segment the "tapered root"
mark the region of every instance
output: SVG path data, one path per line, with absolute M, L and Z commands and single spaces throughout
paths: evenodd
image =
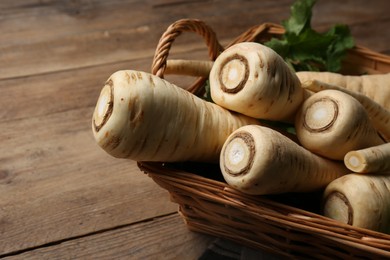
M 229 136 L 222 149 L 220 157 L 220 165 L 222 173 L 227 183 L 233 187 L 240 190 L 245 193 L 259 195 L 292 192 L 303 192 L 314 191 L 323 188 L 330 182 L 348 172 L 342 163 L 338 163 L 315 155 L 294 142 L 285 136 L 278 132 L 266 127 L 248 125 L 238 129 Z
M 351 96 L 345 93 L 335 90 L 325 90 L 314 94 L 304 101 L 296 116 L 295 125 L 297 136 L 302 145 L 309 150 L 325 157 L 336 160 L 343 160 L 346 153 L 352 150 L 361 149 L 377 145 L 383 144 L 384 140 L 379 135 L 370 121 L 367 113 L 361 104 Z
M 354 172 L 361 173 L 377 173 L 390 172 L 390 142 L 382 145 L 370 147 L 365 149 L 352 151 L 349 152 L 345 155 L 344 162 L 347 168 Z
M 165 74 L 184 75 L 189 76 L 193 76 L 208 77 L 210 72 L 213 65 L 212 61 L 190 60 L 167 60 L 167 66 L 166 64 Z
M 345 93 L 353 97 L 360 102 L 367 112 L 373 125 L 380 133 L 384 139 L 388 142 L 390 141 L 390 111 L 381 105 L 365 95 L 355 91 L 351 90 L 335 85 L 322 82 L 318 80 L 307 80 L 302 82 L 302 87 L 311 91 L 316 92 L 327 90 L 331 89 L 340 91 Z
M 217 104 L 230 110 L 256 118 L 272 120 L 292 122 L 296 111 L 304 99 L 305 94 L 305 90 L 300 87 L 300 82 L 294 73 L 280 56 L 271 49 L 261 44 L 250 42 L 243 42 L 232 46 L 224 51 L 216 60 L 210 73 L 210 90 L 213 101 Z
M 351 173 L 341 177 L 331 182 L 326 188 L 323 195 L 323 214 L 328 217 L 353 226 L 364 228 L 385 233 L 390 233 L 390 182 L 390 175 L 367 175 Z
M 115 157 L 124 158 L 140 161 L 199 161 L 216 162 L 219 158 L 219 154 L 226 139 L 233 131 L 241 126 L 249 124 L 259 124 L 258 120 L 231 112 L 212 103 L 201 99 L 187 91 L 176 86 L 156 76 L 140 71 L 125 70 L 116 72 L 112 75 L 103 88 L 97 101 L 92 120 L 92 129 L 96 142 L 109 154 Z
M 303 84 L 305 81 L 316 80 L 330 85 L 334 85 L 353 92 L 361 94 L 369 98 L 389 110 L 390 108 L 390 73 L 380 74 L 351 75 L 343 75 L 338 73 L 328 72 L 300 71 L 295 73 Z

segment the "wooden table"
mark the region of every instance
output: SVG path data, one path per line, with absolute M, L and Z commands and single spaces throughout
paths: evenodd
M 221 42 L 225 44 L 251 26 L 266 22 L 278 23 L 288 17 L 292 0 L 233 1 L 183 0 L 140 0 L 124 1 L 82 0 L 66 1 L 10 0 L 0 2 L 0 183 L 0 258 L 11 259 L 196 259 L 214 238 L 188 231 L 177 213 L 177 205 L 170 202 L 168 194 L 138 169 L 133 161 L 116 159 L 109 156 L 95 144 L 91 131 L 91 115 L 100 90 L 110 74 L 121 69 L 135 69 L 149 72 L 152 59 L 159 37 L 172 22 L 182 18 L 199 18 L 208 23 L 216 32 Z M 379 52 L 390 53 L 390 2 L 386 0 L 344 0 L 319 0 L 315 7 L 313 17 L 313 26 L 319 30 L 326 29 L 333 23 L 344 23 L 349 25 L 357 43 Z M 207 57 L 204 42 L 197 36 L 184 36 L 173 45 L 172 56 L 184 58 Z

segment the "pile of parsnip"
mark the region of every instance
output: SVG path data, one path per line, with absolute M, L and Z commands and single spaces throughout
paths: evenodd
M 208 102 L 165 80 L 145 72 L 130 70 L 116 71 L 108 80 L 100 93 L 92 119 L 93 134 L 97 142 L 106 152 L 115 157 L 141 161 L 179 162 L 186 161 L 219 163 L 222 174 L 228 184 L 245 193 L 258 195 L 300 192 L 323 191 L 323 215 L 352 225 L 390 234 L 390 74 L 355 76 L 344 76 L 340 74 L 325 72 L 293 72 L 283 59 L 273 50 L 259 43 L 246 42 L 236 44 L 225 50 L 210 66 L 209 80 L 212 102 Z M 292 134 L 267 122 L 271 121 L 284 122 L 294 126 L 296 133 Z M 188 64 L 181 64 L 179 70 Z

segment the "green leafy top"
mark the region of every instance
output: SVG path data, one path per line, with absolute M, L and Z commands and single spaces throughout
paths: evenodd
M 313 71 L 324 70 L 334 72 L 340 71 L 341 66 L 341 61 L 346 53 L 347 49 L 354 47 L 354 41 L 350 33 L 348 26 L 338 24 L 334 26 L 328 31 L 324 33 L 319 33 L 311 28 L 312 8 L 317 0 L 298 0 L 291 6 L 291 14 L 290 18 L 282 22 L 286 32 L 280 39 L 274 38 L 264 44 L 274 50 L 296 71 L 308 70 Z

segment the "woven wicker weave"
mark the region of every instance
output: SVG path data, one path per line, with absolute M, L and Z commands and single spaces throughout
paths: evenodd
M 190 163 L 184 167 L 173 164 L 138 162 L 139 168 L 146 173 L 159 185 L 170 192 L 172 201 L 179 203 L 179 210 L 189 229 L 195 231 L 229 239 L 250 246 L 291 258 L 308 259 L 337 259 L 360 258 L 376 259 L 381 258 L 390 258 L 390 235 L 355 227 L 335 221 L 304 209 L 267 197 L 246 195 L 229 187 L 224 181 L 218 180 L 219 172 L 215 167 L 195 167 Z M 210 60 L 214 60 L 224 48 L 219 43 L 213 30 L 202 21 L 185 19 L 176 22 L 170 26 L 162 36 L 157 48 L 152 67 L 152 73 L 163 77 L 169 51 L 175 38 L 183 32 L 195 32 L 204 38 L 209 49 Z M 346 73 L 379 73 L 390 72 L 390 57 L 374 52 L 362 47 L 356 47 L 348 53 L 342 69 Z M 242 41 L 256 41 L 263 42 L 273 37 L 277 37 L 284 33 L 284 29 L 279 25 L 266 23 L 251 28 L 238 37 L 226 47 Z M 200 77 L 188 90 L 194 93 L 200 93 L 205 79 Z

